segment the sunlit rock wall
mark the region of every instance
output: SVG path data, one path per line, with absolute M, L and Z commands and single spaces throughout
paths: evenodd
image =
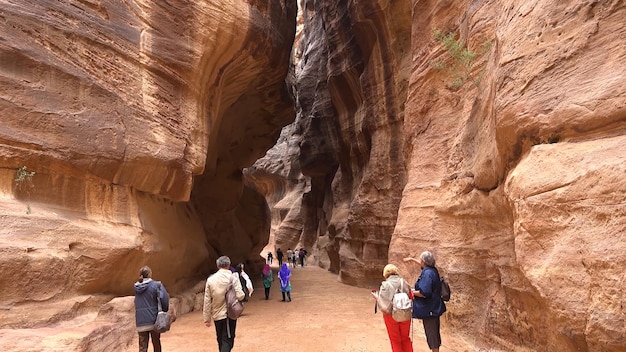
M 363 285 L 380 279 L 380 270 L 387 261 L 397 263 L 412 282 L 419 274 L 418 268 L 402 263 L 400 258 L 430 249 L 437 255 L 440 271 L 452 281 L 453 297 L 443 322 L 448 348 L 463 351 L 626 351 L 624 302 L 626 206 L 626 48 L 625 5 L 623 1 L 313 1 L 303 2 L 304 27 L 297 53 L 297 119 L 282 143 L 300 148 L 299 152 L 283 153 L 285 168 L 255 165 L 254 174 L 262 176 L 261 168 L 269 169 L 274 185 L 281 184 L 282 199 L 276 200 L 275 213 L 280 215 L 274 230 L 276 244 L 295 243 L 314 246 L 319 265 L 338 272 L 344 282 Z M 434 31 L 453 34 L 452 40 L 475 55 L 462 52 L 436 38 Z M 296 222 L 288 215 L 295 211 L 305 217 Z M 275 181 L 278 174 L 290 182 Z
M 243 185 L 241 173 L 275 143 L 282 127 L 293 121 L 295 115 L 293 98 L 286 83 L 295 31 L 296 1 L 141 1 L 128 2 L 106 1 L 13 1 L 0 3 L 0 209 L 0 240 L 1 268 L 0 327 L 31 328 L 28 332 L 1 330 L 1 350 L 54 350 L 54 343 L 62 341 L 65 350 L 122 350 L 134 331 L 127 303 L 102 311 L 102 304 L 119 295 L 130 295 L 141 265 L 151 265 L 155 279 L 162 280 L 172 293 L 182 292 L 214 270 L 216 255 L 229 254 L 235 262 L 256 260 L 269 235 L 269 214 L 263 195 Z M 116 309 L 122 312 L 117 332 L 93 321 L 106 318 Z M 81 329 L 70 334 L 46 328 L 51 324 L 62 330 L 64 320 Z

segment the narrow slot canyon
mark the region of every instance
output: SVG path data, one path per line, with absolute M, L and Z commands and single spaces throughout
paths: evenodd
M 0 294 L 0 351 L 130 351 L 137 340 L 132 292 L 139 268 L 147 264 L 168 289 L 181 327 L 201 310 L 205 279 L 215 271 L 215 258 L 225 254 L 258 278 L 268 251 L 306 248 L 309 274 L 347 296 L 358 295 L 347 307 L 358 310 L 373 309 L 373 300 L 360 294 L 380 285 L 382 267 L 393 262 L 412 285 L 421 271 L 401 260 L 430 249 L 436 256 L 438 270 L 449 280 L 454 291 L 442 324 L 444 351 L 501 351 L 626 352 L 624 294 L 626 255 L 626 62 L 626 6 L 623 1 L 540 0 L 523 2 L 422 0 L 241 0 L 33 1 L 17 0 L 0 3 Z M 356 352 L 390 349 L 380 315 L 349 314 L 332 327 L 346 327 Z M 298 333 L 323 337 L 324 315 L 311 312 Z M 252 352 L 256 342 L 242 321 L 242 344 Z M 262 313 L 261 302 L 250 302 L 249 322 Z M 351 325 L 377 331 L 360 341 Z M 307 309 L 332 309 L 332 295 L 323 294 L 328 305 L 301 305 Z M 337 336 L 337 344 L 324 351 L 353 351 Z M 421 334 L 413 340 L 416 351 L 427 351 Z M 255 329 L 266 331 L 259 319 Z

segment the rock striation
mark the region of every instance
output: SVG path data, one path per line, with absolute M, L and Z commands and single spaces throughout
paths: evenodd
M 405 141 L 402 130 L 410 67 L 410 36 L 406 29 L 410 22 L 410 8 L 407 2 L 370 2 L 354 4 L 319 1 L 303 1 L 301 7 L 302 31 L 295 49 L 296 73 L 295 89 L 297 114 L 296 121 L 285 129 L 280 142 L 247 172 L 267 197 L 273 209 L 272 245 L 281 248 L 306 248 L 314 262 L 339 274 L 341 281 L 358 285 L 379 283 L 380 270 L 385 263 L 405 179 Z
M 342 282 L 366 286 L 379 282 L 383 263 L 395 262 L 412 281 L 419 275 L 419 269 L 400 262 L 405 255 L 416 256 L 428 249 L 436 254 L 441 272 L 451 281 L 454 294 L 442 323 L 446 334 L 466 342 L 466 351 L 622 351 L 626 349 L 624 298 L 621 289 L 624 283 L 626 211 L 625 151 L 626 113 L 624 1 L 404 1 L 303 1 L 302 10 L 303 29 L 296 52 L 296 121 L 283 131 L 282 141 L 250 170 L 273 208 L 272 238 L 276 246 L 311 246 L 318 264 L 338 273 Z
M 621 292 L 601 289 L 607 283 L 623 282 L 624 276 L 619 268 L 626 260 L 621 249 L 624 229 L 625 195 L 623 147 L 616 147 L 623 141 L 626 113 L 626 76 L 612 74 L 623 67 L 626 45 L 614 45 L 625 32 L 618 20 L 626 10 L 620 2 L 590 3 L 546 1 L 507 5 L 495 3 L 474 8 L 469 2 L 418 4 L 414 11 L 414 33 L 439 28 L 457 33 L 460 40 L 477 52 L 484 43 L 492 44 L 471 73 L 480 79 L 477 85 L 467 83 L 454 92 L 446 88 L 450 79 L 449 72 L 432 70 L 429 62 L 442 53 L 442 48 L 425 41 L 414 41 L 415 65 L 410 85 L 405 124 L 412 134 L 409 173 L 390 250 L 391 259 L 430 248 L 438 254 L 441 267 L 460 291 L 451 304 L 448 323 L 452 331 L 459 330 L 479 347 L 499 346 L 504 350 L 623 351 L 626 341 L 623 331 L 613 323 L 624 319 Z
M 428 249 L 436 253 L 438 268 L 450 280 L 454 294 L 443 320 L 444 337 L 464 342 L 461 351 L 626 351 L 624 307 L 626 203 L 626 43 L 626 6 L 622 0 L 593 1 L 555 0 L 534 1 L 402 0 L 356 1 L 302 0 L 298 19 L 295 1 L 29 1 L 0 3 L 0 255 L 0 349 L 10 351 L 81 351 L 124 350 L 134 336 L 132 290 L 139 266 L 147 264 L 176 297 L 172 305 L 179 314 L 198 308 L 203 278 L 213 271 L 214 257 L 225 253 L 254 270 L 266 248 L 308 248 L 311 262 L 337 273 L 341 282 L 362 286 L 378 285 L 383 264 L 393 261 L 412 282 L 420 271 L 400 260 Z

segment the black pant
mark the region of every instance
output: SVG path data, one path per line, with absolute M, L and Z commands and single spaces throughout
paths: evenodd
M 234 346 L 235 333 L 236 325 L 236 321 L 229 318 L 224 319 L 220 320 L 214 322 L 219 349 L 219 352 L 230 352 Z
M 282 294 L 282 301 L 285 301 L 285 295 L 286 293 L 289 301 L 290 302 L 291 302 L 291 298 L 290 291 L 286 292 L 285 294 L 285 292 L 281 292 Z
M 152 331 L 138 332 L 139 338 L 139 352 L 147 352 L 149 343 L 150 336 L 152 336 L 153 352 L 161 352 L 160 333 L 153 330 Z
M 423 324 L 424 330 L 428 345 L 430 349 L 437 349 L 441 346 L 440 325 L 440 317 L 433 317 L 431 318 L 427 318 L 423 319 Z
M 269 299 L 270 289 L 269 287 L 265 287 L 265 297 L 267 301 Z

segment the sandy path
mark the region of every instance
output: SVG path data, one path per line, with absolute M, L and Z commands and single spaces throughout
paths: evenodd
M 256 289 L 245 309 L 244 314 L 238 319 L 234 351 L 247 352 L 378 352 L 392 351 L 380 312 L 374 315 L 374 303 L 368 289 L 354 287 L 338 283 L 336 275 L 317 267 L 292 268 L 292 302 L 283 302 L 276 279 L 272 287 L 269 300 L 265 301 L 261 278 L 252 278 Z M 179 317 L 173 325 L 171 330 L 162 336 L 163 352 L 197 352 L 218 351 L 214 327 L 206 328 L 202 322 L 202 312 L 192 312 Z M 415 352 L 427 352 L 420 320 L 415 320 L 413 344 Z M 127 352 L 138 351 L 136 338 Z M 278 268 L 274 267 L 274 275 Z M 450 351 L 455 349 L 445 348 Z

